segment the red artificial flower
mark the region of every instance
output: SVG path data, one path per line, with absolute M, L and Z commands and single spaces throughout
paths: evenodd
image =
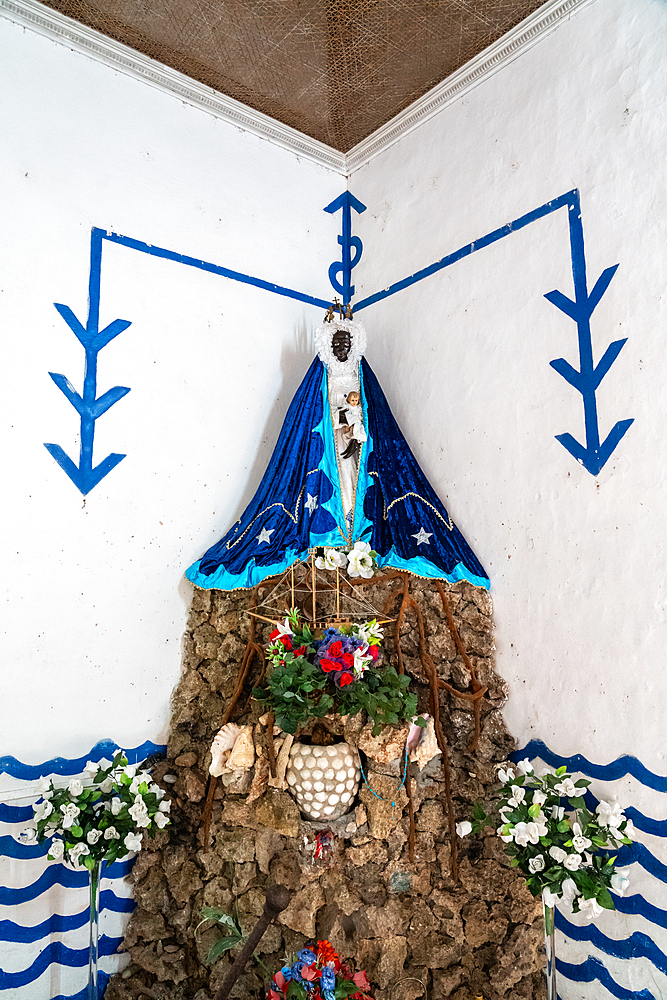
M 368 651 L 373 660 L 377 660 L 379 653 L 379 647 L 376 645 L 370 645 Z
M 342 687 L 347 686 L 353 682 L 353 675 L 347 672 L 343 672 L 340 677 L 338 684 Z
M 311 982 L 316 979 L 321 977 L 321 970 L 317 969 L 314 963 L 308 966 L 304 966 L 301 970 L 301 975 L 304 980 Z
M 342 661 L 345 667 L 352 667 L 354 663 L 354 656 L 349 653 L 344 653 L 342 656 Z
M 278 992 L 271 988 L 268 991 L 268 1000 L 284 1000 L 284 994 Z
M 370 984 L 365 971 L 355 972 L 351 980 L 362 990 L 367 990 L 370 986 Z
M 338 665 L 332 661 L 326 658 L 322 658 L 320 661 L 320 666 L 323 671 L 328 673 L 335 671 L 339 669 Z
M 288 982 L 280 970 L 274 974 L 273 980 L 274 984 L 282 991 L 284 991 L 286 987 Z
M 290 636 L 285 634 L 279 635 L 279 629 L 276 628 L 270 635 L 270 640 L 279 642 L 283 645 L 285 649 L 289 651 L 292 649 L 292 645 Z
M 317 941 L 317 952 L 319 960 L 324 964 L 332 961 L 337 963 L 340 966 L 339 958 L 335 950 L 328 940 Z
M 329 647 L 328 651 L 330 655 L 337 658 L 341 657 L 343 650 L 341 640 L 332 643 Z
M 298 649 L 294 650 L 294 655 L 297 656 L 301 656 L 305 654 L 306 649 L 305 645 L 301 645 Z

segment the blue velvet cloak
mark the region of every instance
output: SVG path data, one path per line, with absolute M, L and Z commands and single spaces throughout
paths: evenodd
M 283 573 L 293 563 L 307 560 L 309 548 L 320 546 L 342 547 L 359 540 L 367 541 L 378 554 L 378 566 L 406 570 L 421 577 L 454 581 L 465 579 L 478 586 L 489 587 L 487 575 L 426 478 L 393 417 L 385 397 L 366 359 L 360 361 L 360 382 L 367 442 L 362 443 L 352 529 L 349 533 L 339 490 L 336 448 L 330 411 L 326 368 L 319 358 L 315 358 L 291 403 L 267 469 L 251 502 L 231 530 L 186 571 L 187 578 L 200 588 L 230 590 L 252 587 L 268 577 Z

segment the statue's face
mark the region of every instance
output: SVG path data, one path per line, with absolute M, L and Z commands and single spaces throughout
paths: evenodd
M 335 357 L 341 362 L 345 362 L 348 358 L 351 348 L 351 338 L 349 332 L 345 330 L 337 330 L 332 337 L 332 350 Z

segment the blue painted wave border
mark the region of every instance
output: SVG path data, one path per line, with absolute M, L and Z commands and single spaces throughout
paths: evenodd
M 58 757 L 37 765 L 26 765 L 12 756 L 0 756 L 0 771 L 20 780 L 33 781 L 45 776 L 56 775 L 68 776 L 81 773 L 89 760 L 96 762 L 105 757 L 110 758 L 122 748 L 109 738 L 100 741 L 86 754 L 78 758 L 71 759 Z M 130 764 L 139 763 L 156 754 L 163 755 L 166 751 L 166 745 L 158 745 L 149 740 L 137 747 L 123 750 Z

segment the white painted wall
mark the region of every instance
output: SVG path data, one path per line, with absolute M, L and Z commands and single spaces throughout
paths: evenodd
M 254 490 L 292 394 L 312 356 L 309 333 L 321 318 L 321 309 L 108 243 L 103 249 L 101 323 L 127 318 L 133 325 L 99 354 L 99 394 L 117 384 L 132 390 L 97 422 L 94 462 L 115 451 L 128 454 L 85 500 L 42 446 L 56 441 L 78 462 L 78 416 L 47 374 L 63 373 L 81 390 L 84 351 L 52 305 L 62 301 L 86 322 L 90 228 L 101 227 L 328 299 L 328 269 L 339 221 L 321 210 L 346 187 L 340 176 L 5 19 L 0 19 L 3 161 L 0 255 L 3 389 L 0 399 L 3 448 L 3 598 L 1 652 L 4 676 L 0 713 L 0 752 L 30 763 L 85 754 L 99 738 L 110 737 L 125 747 L 165 738 L 169 697 L 180 671 L 180 642 L 191 591 L 182 581 L 183 570 L 225 531 Z
M 636 420 L 597 478 L 585 471 L 554 438 L 565 431 L 584 441 L 582 398 L 548 364 L 562 356 L 578 367 L 576 325 L 542 296 L 554 288 L 573 295 L 566 211 L 562 210 L 360 313 L 369 331 L 369 356 L 408 439 L 491 578 L 497 634 L 497 663 L 512 692 L 504 715 L 520 746 L 538 737 L 559 755 L 579 753 L 602 765 L 627 752 L 658 774 L 667 774 L 662 706 L 667 702 L 667 673 L 663 667 L 667 609 L 664 563 L 667 532 L 665 428 L 667 417 L 664 278 L 667 268 L 665 162 L 667 127 L 667 6 L 654 0 L 632 3 L 597 0 L 502 70 L 351 175 L 350 189 L 369 209 L 354 226 L 364 241 L 364 258 L 354 274 L 359 298 L 369 295 L 573 188 L 581 189 L 589 288 L 606 266 L 621 264 L 591 323 L 596 361 L 616 338 L 629 340 L 597 393 L 602 436 L 620 419 Z M 667 817 L 666 797 L 629 780 L 596 791 L 615 795 L 658 820 Z M 619 983 L 667 996 L 667 976 L 656 984 L 640 963 L 605 961 Z M 632 889 L 664 908 L 664 887 L 634 865 Z M 641 919 L 610 914 L 600 924 L 605 933 L 617 939 L 643 927 Z M 599 984 L 570 987 L 567 998 L 607 995 Z M 667 862 L 664 841 L 643 836 L 653 853 Z M 667 951 L 666 931 L 655 926 L 647 932 Z M 573 945 L 577 958 L 581 962 L 587 950 Z

